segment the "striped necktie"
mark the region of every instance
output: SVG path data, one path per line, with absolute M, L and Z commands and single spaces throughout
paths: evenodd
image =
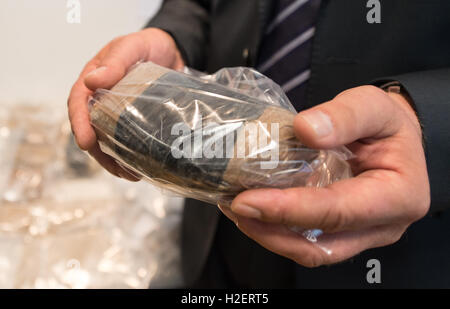
M 301 110 L 306 98 L 306 91 L 307 83 L 310 77 L 310 62 L 312 46 L 312 41 L 315 31 L 315 24 L 320 5 L 320 0 L 274 0 L 274 6 L 273 17 L 267 27 L 263 38 L 257 65 L 257 70 L 266 75 L 280 85 L 297 110 Z

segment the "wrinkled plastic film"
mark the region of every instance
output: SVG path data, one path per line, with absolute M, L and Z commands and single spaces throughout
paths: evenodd
M 0 148 L 3 154 L 0 158 L 0 167 L 3 172 L 0 178 L 0 288 L 145 288 L 182 287 L 180 245 L 180 227 L 183 199 L 162 195 L 159 190 L 145 183 L 133 183 L 112 177 L 93 160 L 79 149 L 70 133 L 70 125 L 66 121 L 65 109 L 57 111 L 53 106 L 45 108 L 42 104 L 38 106 L 24 105 L 15 105 L 10 108 L 6 107 L 0 112 Z
M 333 150 L 316 150 L 305 147 L 295 138 L 292 125 L 296 114 L 294 108 L 279 86 L 263 75 L 249 68 L 231 68 L 223 69 L 212 75 L 206 75 L 187 69 L 183 72 L 177 72 L 148 62 L 138 64 L 117 84 L 110 90 L 98 89 L 90 102 L 91 121 L 97 132 L 101 149 L 123 165 L 159 186 L 189 197 L 215 204 L 229 204 L 236 195 L 245 190 L 255 188 L 283 188 L 303 186 L 325 186 L 352 175 L 347 161 L 350 154 L 345 148 Z

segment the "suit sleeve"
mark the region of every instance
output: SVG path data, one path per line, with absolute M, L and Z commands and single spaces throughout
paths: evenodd
M 201 70 L 205 67 L 206 50 L 208 45 L 209 27 L 209 19 L 210 1 L 203 0 L 165 0 L 156 16 L 145 26 L 148 27 L 157 27 L 169 33 L 175 40 L 186 64 L 191 67 Z
M 385 82 L 394 81 L 400 82 L 411 98 L 417 113 L 419 119 L 423 127 L 424 143 L 427 161 L 427 165 L 431 188 L 431 213 L 435 213 L 443 210 L 450 209 L 450 68 L 413 73 L 382 79 L 374 83 L 378 86 Z

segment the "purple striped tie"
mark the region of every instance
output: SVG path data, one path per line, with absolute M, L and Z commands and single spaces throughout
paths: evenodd
M 320 0 L 274 0 L 274 9 L 272 21 L 268 24 L 262 43 L 257 68 L 259 71 L 272 79 L 281 86 L 297 110 L 301 110 L 306 97 L 306 89 L 310 74 L 310 61 L 312 45 L 312 41 L 315 31 L 315 24 L 317 15 L 320 5 Z

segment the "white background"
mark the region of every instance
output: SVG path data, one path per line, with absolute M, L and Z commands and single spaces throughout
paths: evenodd
M 68 24 L 67 19 L 68 11 L 67 0 L 0 0 L 0 105 L 24 103 L 29 104 L 51 104 L 58 107 L 65 106 L 68 94 L 73 83 L 84 65 L 100 48 L 114 37 L 136 31 L 143 27 L 151 16 L 155 14 L 160 5 L 161 0 L 80 0 L 81 8 L 81 24 Z

